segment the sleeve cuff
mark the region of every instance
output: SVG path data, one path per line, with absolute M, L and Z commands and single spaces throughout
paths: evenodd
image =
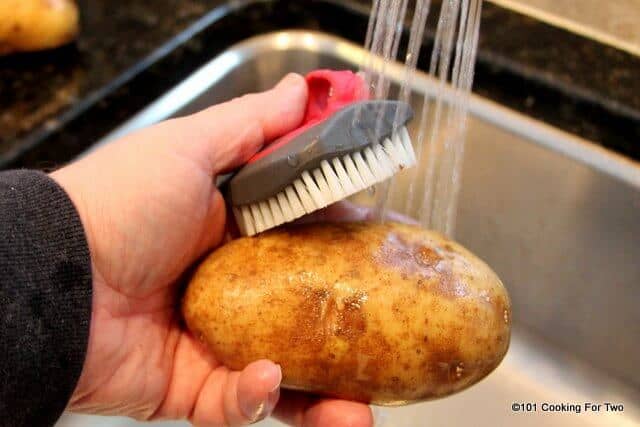
M 0 425 L 6 422 L 13 426 L 52 425 L 63 412 L 75 388 L 82 370 L 88 343 L 92 300 L 92 283 L 90 253 L 81 220 L 71 200 L 60 186 L 44 173 L 33 171 L 12 171 L 0 173 L 0 352 L 2 383 L 0 387 Z

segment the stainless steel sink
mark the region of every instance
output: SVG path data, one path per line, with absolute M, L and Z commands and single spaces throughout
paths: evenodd
M 529 425 L 570 426 L 640 426 L 640 273 L 640 166 L 595 145 L 515 113 L 483 99 L 472 96 L 462 189 L 457 222 L 457 239 L 488 262 L 504 280 L 512 297 L 515 329 L 511 348 L 504 362 L 491 376 L 472 388 L 448 399 L 381 411 L 381 426 Z M 288 71 L 304 72 L 318 68 L 357 68 L 364 54 L 361 48 L 334 36 L 310 32 L 282 32 L 255 37 L 229 49 L 99 143 L 104 144 L 117 137 L 166 118 L 184 115 L 247 92 L 269 88 Z M 129 426 L 131 422 L 120 419 L 81 418 L 70 416 L 60 421 L 60 426 L 95 425 Z M 599 412 L 557 412 L 545 411 L 544 403 L 584 404 L 588 402 L 602 405 Z M 422 73 L 414 81 L 415 106 L 421 94 L 434 92 L 434 81 Z M 512 404 L 537 403 L 536 412 L 513 412 Z M 398 64 L 387 68 L 392 81 L 399 82 L 403 70 Z M 623 404 L 624 412 L 607 412 L 604 403 Z M 402 185 L 395 201 L 402 200 Z

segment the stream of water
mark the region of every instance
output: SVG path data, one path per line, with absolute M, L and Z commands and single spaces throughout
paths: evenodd
M 418 123 L 411 136 L 418 161 L 416 166 L 400 173 L 406 175 L 378 185 L 373 194 L 376 218 L 383 219 L 391 207 L 420 221 L 422 226 L 442 232 L 450 236 L 454 235 L 457 202 L 461 181 L 461 172 L 465 141 L 468 105 L 477 51 L 482 0 L 442 0 L 438 13 L 437 25 L 430 54 L 429 71 L 435 82 L 435 92 L 424 95 L 421 109 L 416 111 Z M 405 72 L 397 93 L 397 99 L 407 102 L 411 101 L 411 88 L 413 79 L 424 44 L 427 22 L 432 7 L 431 0 L 373 0 L 365 45 L 369 53 L 361 69 L 375 99 L 388 99 L 391 83 L 385 71 L 390 61 L 404 60 Z M 408 188 L 400 206 L 389 202 L 396 199 L 397 186 L 394 182 L 399 178 L 408 180 Z M 404 58 L 396 58 L 404 37 L 406 42 L 406 54 Z M 409 32 L 404 30 L 410 21 Z

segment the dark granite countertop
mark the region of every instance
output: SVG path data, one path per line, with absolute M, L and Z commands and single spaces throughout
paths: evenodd
M 361 43 L 366 29 L 366 1 L 292 0 L 288 1 L 156 0 L 129 0 L 126 4 L 105 0 L 80 0 L 83 32 L 76 43 L 53 51 L 8 56 L 0 59 L 0 168 L 13 167 L 51 168 L 67 161 L 177 83 L 229 45 L 255 34 L 287 28 L 322 29 Z M 523 112 L 640 160 L 640 70 L 640 59 L 490 4 L 484 3 L 479 54 L 474 91 Z
M 125 7 L 121 2 L 105 0 L 79 0 L 81 15 L 81 33 L 76 43 L 57 49 L 38 53 L 18 54 L 0 58 L 0 159 L 5 160 L 19 158 L 21 154 L 40 143 L 94 104 L 122 85 L 165 53 L 160 49 L 164 44 L 167 51 L 172 50 L 171 41 L 192 24 L 220 4 L 221 0 L 164 0 L 158 1 L 130 0 Z

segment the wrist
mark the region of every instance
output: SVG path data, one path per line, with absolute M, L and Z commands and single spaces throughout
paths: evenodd
M 65 192 L 71 201 L 80 219 L 89 251 L 91 267 L 92 287 L 92 300 L 89 327 L 89 335 L 82 370 L 70 400 L 67 405 L 67 410 L 72 411 L 81 411 L 81 407 L 76 406 L 77 403 L 85 398 L 89 392 L 87 385 L 90 381 L 87 378 L 90 369 L 92 349 L 94 347 L 96 319 L 96 300 L 97 292 L 95 291 L 96 283 L 99 279 L 100 273 L 96 270 L 94 261 L 95 251 L 95 240 L 91 231 L 91 222 L 89 218 L 86 202 L 86 198 L 83 194 L 82 186 L 74 176 L 73 165 L 70 165 L 55 171 L 49 174 L 50 178 L 54 180 Z

